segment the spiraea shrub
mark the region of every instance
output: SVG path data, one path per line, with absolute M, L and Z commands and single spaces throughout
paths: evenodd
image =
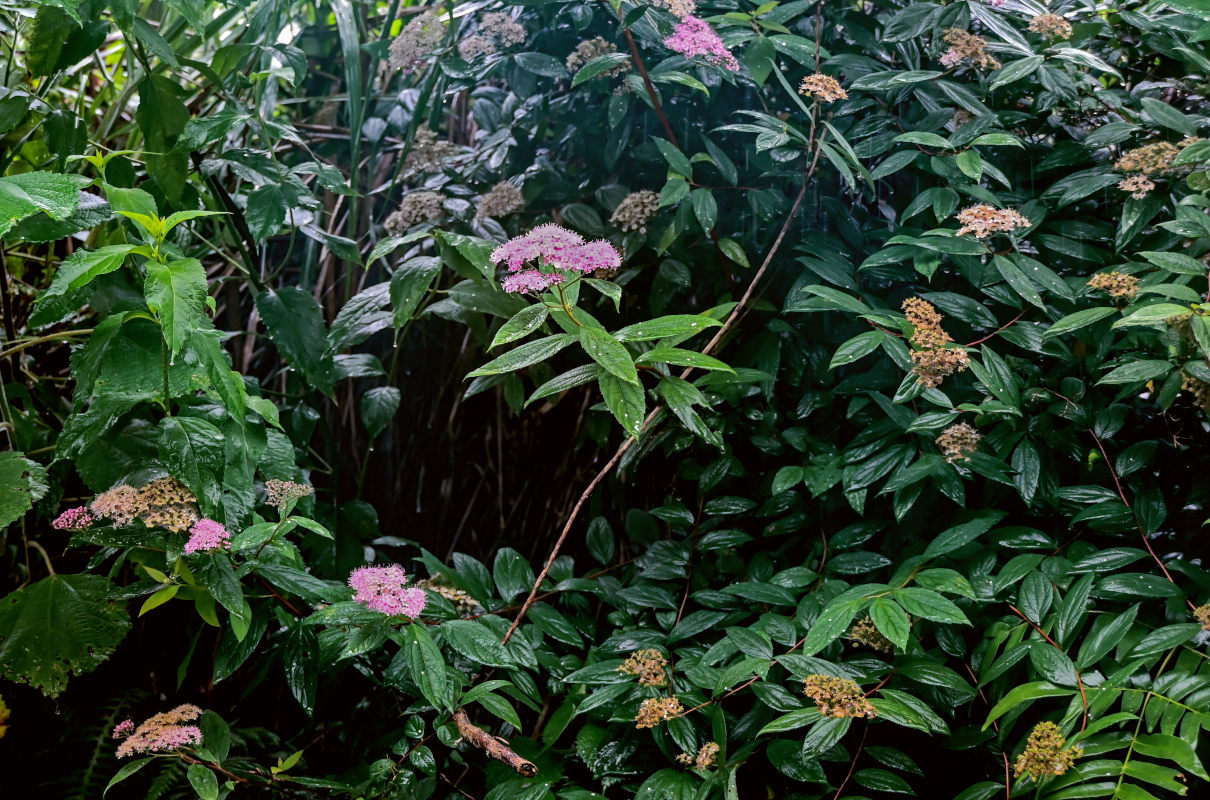
M 1210 284 L 1210 13 L 1202 2 L 693 0 L 534 2 L 0 0 L 0 437 L 0 543 L 0 745 L 6 790 L 58 797 L 320 797 L 503 800 L 832 800 L 912 796 L 952 800 L 1209 797 L 1210 554 Z

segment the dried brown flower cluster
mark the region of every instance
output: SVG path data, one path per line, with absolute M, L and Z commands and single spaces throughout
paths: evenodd
M 1130 299 L 1138 292 L 1139 279 L 1134 276 L 1117 271 L 1110 271 L 1093 275 L 1087 282 L 1090 287 L 1106 292 L 1115 298 Z
M 389 66 L 395 70 L 412 71 L 423 58 L 432 53 L 441 42 L 446 30 L 435 12 L 425 11 L 412 19 L 402 30 L 399 36 L 392 41 L 389 50 Z
M 471 60 L 477 56 L 495 53 L 499 47 L 505 48 L 525 42 L 528 33 L 522 25 L 513 20 L 511 16 L 502 12 L 491 12 L 483 15 L 479 22 L 479 31 L 461 41 L 458 47 L 460 56 L 466 60 Z
M 972 233 L 979 239 L 984 239 L 996 233 L 1010 233 L 1019 228 L 1027 228 L 1031 224 L 1029 220 L 1013 209 L 999 209 L 987 204 L 978 204 L 964 209 L 957 214 L 958 221 L 962 224 L 957 232 L 959 236 Z
M 119 758 L 146 752 L 161 752 L 175 750 L 183 746 L 195 745 L 201 742 L 201 732 L 197 726 L 183 724 L 201 717 L 202 710 L 195 705 L 183 704 L 169 711 L 156 714 L 134 728 L 132 724 L 123 723 L 114 733 L 115 738 L 124 738 L 116 752 Z
M 446 585 L 435 579 L 428 579 L 414 583 L 419 588 L 430 590 L 446 599 L 456 607 L 459 614 L 463 616 L 472 613 L 478 606 L 478 602 L 464 590 Z
M 521 210 L 524 206 L 524 201 L 521 190 L 514 184 L 508 181 L 501 181 L 479 199 L 476 210 L 476 217 L 481 218 L 485 217 L 500 218 Z
M 942 65 L 948 68 L 965 64 L 974 67 L 997 69 L 1001 66 L 1000 62 L 987 51 L 987 43 L 985 39 L 960 28 L 950 28 L 945 31 L 944 40 L 949 46 L 949 50 L 941 56 L 940 61 Z
M 653 0 L 652 5 L 667 10 L 679 18 L 683 19 L 694 14 L 696 8 L 696 4 L 695 0 Z
M 668 681 L 665 669 L 668 663 L 664 655 L 658 650 L 651 648 L 637 650 L 631 654 L 625 662 L 617 670 L 626 674 L 637 676 L 639 685 L 658 687 L 666 686 Z
M 641 233 L 646 233 L 646 225 L 659 208 L 659 196 L 656 192 L 649 190 L 640 190 L 628 194 L 615 209 L 610 219 L 611 223 L 625 231 L 637 231 Z
M 1146 176 L 1141 174 L 1135 174 L 1124 179 L 1118 183 L 1118 188 L 1124 191 L 1129 192 L 1134 199 L 1143 199 L 1155 188 L 1156 184 Z
M 1186 374 L 1182 374 L 1182 390 L 1190 392 L 1195 403 L 1206 412 L 1210 414 L 1210 385 L 1193 376 Z M 1205 606 L 1202 608 L 1210 608 L 1210 606 Z
M 444 213 L 445 196 L 438 192 L 423 190 L 411 192 L 404 197 L 398 210 L 389 215 L 383 224 L 388 235 L 399 236 L 415 225 L 435 220 L 441 217 Z
M 853 624 L 846 636 L 856 644 L 861 644 L 881 652 L 890 653 L 894 651 L 894 645 L 888 638 L 879 631 L 873 622 L 871 617 L 867 615 Z
M 704 770 L 712 766 L 716 763 L 717 756 L 720 750 L 720 746 L 714 742 L 709 742 L 701 747 L 695 756 L 688 753 L 681 753 L 676 758 L 677 762 L 687 766 L 692 766 L 696 769 L 700 770 Z
M 1178 146 L 1168 142 L 1161 141 L 1135 148 L 1125 152 L 1114 165 L 1116 169 L 1127 172 L 1141 173 L 1150 176 L 1166 174 L 1173 170 L 1173 162 L 1181 150 Z
M 581 41 L 576 48 L 566 59 L 566 65 L 569 70 L 575 72 L 591 61 L 601 56 L 617 52 L 617 46 L 600 36 Z M 596 76 L 607 78 L 623 74 L 631 69 L 631 63 L 629 60 Z
M 848 94 L 835 78 L 821 73 L 815 73 L 804 78 L 799 89 L 799 93 L 810 97 L 820 102 L 829 103 L 849 98 Z
M 806 679 L 804 693 L 815 702 L 823 715 L 839 718 L 864 717 L 872 718 L 877 716 L 877 710 L 865 696 L 856 682 L 848 678 L 839 678 L 815 673 Z
M 1050 39 L 1070 39 L 1073 32 L 1072 26 L 1066 19 L 1059 15 L 1050 13 L 1045 13 L 1034 16 L 1027 29 Z
M 445 162 L 458 153 L 458 147 L 449 141 L 437 138 L 437 135 L 426 126 L 420 126 L 417 130 L 405 161 L 404 172 L 409 175 L 425 172 L 439 172 L 443 167 Z
M 963 422 L 953 425 L 946 429 L 936 438 L 935 442 L 948 463 L 954 463 L 958 461 L 968 461 L 977 448 L 982 436 L 976 429 L 967 423 Z
M 1201 625 L 1203 630 L 1210 631 L 1210 604 L 1206 604 L 1196 608 L 1193 613 L 1195 618 Z
M 1028 737 L 1025 751 L 1017 759 L 1015 765 L 1015 777 L 1028 776 L 1036 780 L 1046 776 L 1059 776 L 1065 773 L 1083 753 L 1082 748 L 1075 746 L 1068 748 L 1057 724 L 1048 721 L 1037 724 Z
M 290 502 L 314 494 L 313 487 L 288 481 L 276 479 L 270 479 L 265 482 L 265 490 L 268 505 L 281 509 Z
M 635 718 L 637 728 L 642 729 L 655 727 L 662 722 L 680 716 L 685 710 L 676 695 L 664 698 L 651 698 L 643 701 Z
M 902 308 L 913 329 L 910 339 L 915 348 L 912 352 L 913 370 L 921 384 L 931 388 L 939 386 L 945 377 L 965 370 L 969 364 L 969 357 L 964 349 L 945 346 L 953 340 L 940 326 L 942 317 L 932 305 L 920 298 L 910 298 L 903 303 Z
M 138 517 L 149 527 L 161 527 L 176 533 L 188 530 L 199 518 L 194 494 L 176 479 L 169 476 L 154 480 L 139 489 L 126 485 L 119 485 L 97 496 L 89 508 L 95 515 L 109 518 L 115 526 L 121 527 L 129 525 Z

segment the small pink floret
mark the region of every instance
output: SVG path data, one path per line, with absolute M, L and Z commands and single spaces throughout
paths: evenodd
M 112 734 L 112 738 L 117 739 L 125 738 L 132 734 L 135 730 L 135 725 L 132 719 L 126 719 L 115 726 Z
M 191 535 L 184 548 L 185 554 L 218 549 L 225 549 L 230 547 L 230 533 L 222 524 L 210 519 L 204 518 L 194 524 L 190 530 Z
M 403 615 L 413 619 L 418 617 L 426 605 L 427 597 L 422 589 L 406 587 L 407 580 L 405 570 L 398 564 L 384 567 L 363 566 L 356 569 L 350 574 L 348 585 L 355 590 L 354 600 L 370 609 L 390 616 Z
M 739 65 L 732 53 L 728 50 L 715 30 L 706 21 L 693 16 L 689 16 L 677 25 L 672 35 L 665 40 L 665 45 L 674 51 L 688 58 L 701 57 L 708 63 L 732 71 L 738 71 Z
M 52 523 L 52 527 L 57 530 L 79 531 L 90 528 L 96 520 L 86 507 L 82 506 L 65 510 Z

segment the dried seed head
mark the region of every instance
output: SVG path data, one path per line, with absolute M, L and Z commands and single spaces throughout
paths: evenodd
M 404 172 L 409 175 L 430 172 L 441 172 L 446 161 L 458 154 L 458 146 L 444 139 L 438 139 L 436 134 L 426 126 L 420 126 L 415 133 L 404 166 Z
M 950 47 L 940 60 L 941 64 L 948 68 L 963 65 L 984 68 L 998 69 L 1001 65 L 997 59 L 987 52 L 987 41 L 981 37 L 959 28 L 950 28 L 944 32 L 944 40 Z
M 1126 172 L 1141 173 L 1148 176 L 1162 175 L 1173 171 L 1173 163 L 1181 148 L 1171 143 L 1161 141 L 1138 147 L 1125 152 L 1114 165 L 1116 169 Z
M 1117 271 L 1094 274 L 1087 282 L 1090 287 L 1106 292 L 1116 298 L 1129 299 L 1137 294 L 1139 281 L 1135 276 Z
M 848 99 L 848 95 L 837 80 L 830 76 L 819 73 L 815 73 L 804 78 L 799 89 L 799 93 L 810 97 L 820 102 L 829 103 L 839 100 Z
M 1155 188 L 1156 184 L 1146 176 L 1141 174 L 1135 174 L 1124 179 L 1118 183 L 1118 188 L 1124 191 L 1129 192 L 1134 199 L 1143 199 Z
M 1030 226 L 1029 220 L 1013 209 L 999 209 L 987 204 L 978 204 L 959 211 L 957 218 L 962 225 L 957 232 L 959 236 L 972 233 L 979 239 L 987 238 L 995 233 L 1010 233 L 1019 228 L 1026 228 Z
M 872 718 L 877 716 L 877 710 L 865 696 L 856 682 L 848 678 L 841 678 L 819 674 L 814 674 L 805 679 L 804 693 L 815 701 L 822 715 L 839 718 L 862 717 Z
M 694 764 L 695 768 L 701 770 L 707 769 L 715 764 L 720 749 L 720 745 L 714 742 L 709 742 L 701 747 L 698 752 Z
M 635 651 L 617 670 L 638 677 L 638 683 L 644 686 L 661 687 L 667 685 L 668 681 L 665 668 L 669 662 L 659 650 L 649 648 Z
M 616 45 L 600 36 L 581 41 L 573 52 L 569 54 L 565 62 L 569 71 L 575 72 L 591 61 L 601 56 L 618 52 Z M 595 77 L 609 78 L 629 72 L 632 63 L 628 60 L 606 71 Z
M 1082 748 L 1075 746 L 1066 749 L 1066 741 L 1056 723 L 1047 721 L 1037 724 L 1028 737 L 1026 747 L 1015 763 L 1015 777 L 1029 776 L 1036 780 L 1049 776 L 1059 776 L 1065 773 L 1083 753 Z
M 848 638 L 856 644 L 861 644 L 881 652 L 890 653 L 894 651 L 894 645 L 887 637 L 880 632 L 874 624 L 871 617 L 867 615 L 852 625 L 847 634 Z
M 963 422 L 953 425 L 946 429 L 934 440 L 947 462 L 968 461 L 977 448 L 982 436 L 976 429 L 967 423 Z
M 400 236 L 413 226 L 438 219 L 444 214 L 445 196 L 438 192 L 421 190 L 408 193 L 401 202 L 399 209 L 388 216 L 384 223 L 384 228 L 389 235 Z
M 677 717 L 684 713 L 684 708 L 676 696 L 661 698 L 652 698 L 644 700 L 635 718 L 637 729 L 653 728 L 663 721 Z
M 611 223 L 624 231 L 637 231 L 641 233 L 646 233 L 646 225 L 658 210 L 659 206 L 659 196 L 656 192 L 649 190 L 639 190 L 628 194 L 619 204 L 612 214 L 610 219 Z
M 476 217 L 481 218 L 486 217 L 501 218 L 520 210 L 524 207 L 524 200 L 520 189 L 514 184 L 508 181 L 503 181 L 498 183 L 484 195 L 479 200 L 476 211 Z
M 412 19 L 402 30 L 400 34 L 391 44 L 389 50 L 389 64 L 391 68 L 409 72 L 415 69 L 423 58 L 431 54 L 440 44 L 445 34 L 445 27 L 434 11 L 425 11 Z
M 1071 24 L 1060 15 L 1047 13 L 1034 16 L 1028 27 L 1029 30 L 1050 39 L 1070 39 L 1073 32 Z
M 1193 613 L 1195 618 L 1201 625 L 1203 630 L 1210 631 L 1210 604 L 1206 604 L 1196 608 Z

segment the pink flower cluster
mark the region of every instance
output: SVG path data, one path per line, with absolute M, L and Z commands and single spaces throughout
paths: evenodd
M 395 564 L 384 567 L 363 566 L 356 569 L 350 574 L 348 585 L 355 590 L 355 601 L 364 605 L 370 609 L 390 616 L 403 615 L 413 619 L 417 618 L 423 610 L 427 602 L 427 597 L 423 589 L 406 587 L 407 580 L 405 571 L 402 566 Z
M 116 726 L 113 732 L 113 738 L 123 740 L 117 749 L 117 756 L 121 758 L 141 753 L 173 751 L 182 747 L 200 744 L 203 738 L 199 726 L 182 724 L 197 719 L 202 713 L 201 709 L 191 704 L 184 704 L 169 711 L 156 714 L 135 727 L 132 720 L 126 720 Z
M 204 518 L 197 521 L 190 530 L 191 535 L 184 548 L 186 555 L 201 551 L 230 548 L 230 533 L 222 524 L 210 519 Z
M 720 37 L 708 23 L 701 19 L 693 16 L 687 16 L 676 27 L 672 35 L 665 39 L 664 45 L 687 58 L 702 56 L 707 63 L 732 71 L 738 71 L 739 65 L 736 59 L 723 43 Z
M 78 531 L 90 528 L 96 520 L 86 507 L 81 506 L 65 510 L 52 523 L 52 527 L 57 530 Z
M 566 281 L 566 276 L 558 272 L 543 271 L 542 267 L 584 273 L 618 268 L 621 264 L 621 256 L 609 242 L 604 240 L 585 242 L 582 236 L 556 224 L 548 223 L 507 241 L 496 248 L 491 255 L 493 263 L 505 262 L 511 274 L 502 282 L 505 292 L 528 292 L 537 293 Z M 538 267 L 525 267 L 536 262 Z

